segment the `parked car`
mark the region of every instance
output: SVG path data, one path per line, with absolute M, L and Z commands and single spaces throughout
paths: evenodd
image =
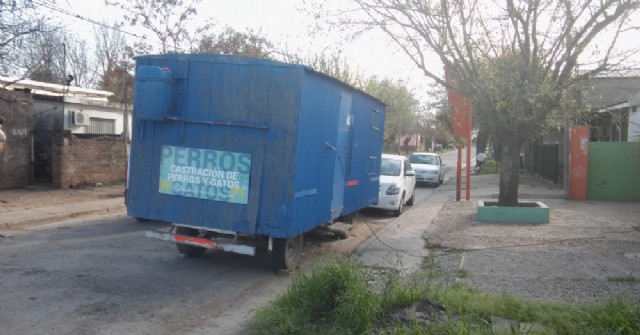
M 415 152 L 408 158 L 415 170 L 416 180 L 419 183 L 425 183 L 436 186 L 442 184 L 444 180 L 444 171 L 443 166 L 445 165 L 442 161 L 441 157 L 437 154 L 428 152 Z
M 406 157 L 398 155 L 382 154 L 379 193 L 379 198 L 378 202 L 370 207 L 394 211 L 393 216 L 401 216 L 405 205 L 412 206 L 415 199 L 415 188 L 416 180 L 415 173 L 410 162 Z

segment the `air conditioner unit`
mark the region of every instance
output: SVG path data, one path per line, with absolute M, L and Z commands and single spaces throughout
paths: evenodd
M 90 120 L 88 115 L 82 112 L 81 112 L 76 111 L 72 112 L 72 121 L 73 125 L 78 126 L 89 126 L 90 124 Z

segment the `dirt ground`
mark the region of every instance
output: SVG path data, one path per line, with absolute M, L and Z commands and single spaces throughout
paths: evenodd
M 586 303 L 605 300 L 614 297 L 621 297 L 640 303 L 640 229 L 639 225 L 640 207 L 638 202 L 575 201 L 560 199 L 546 199 L 545 203 L 551 208 L 549 224 L 526 224 L 477 222 L 475 215 L 476 208 L 473 203 L 448 201 L 425 233 L 430 253 L 439 264 L 440 270 L 447 274 L 445 280 L 449 282 L 461 282 L 484 291 L 499 294 L 504 292 L 528 299 L 545 300 L 557 300 L 574 303 Z
M 122 197 L 124 196 L 124 185 L 120 184 L 114 185 L 88 186 L 80 188 L 68 189 L 58 189 L 46 184 L 37 184 L 21 188 L 4 190 L 0 190 L 0 213 L 14 211 L 31 209 L 32 208 L 95 200 Z
M 124 185 L 120 184 L 112 185 L 88 186 L 71 189 L 57 189 L 45 184 L 41 184 L 14 189 L 0 190 L 0 213 L 57 205 L 121 197 L 124 198 Z M 320 255 L 330 253 L 349 254 L 375 232 L 383 228 L 389 219 L 377 212 L 373 213 L 367 211 L 362 215 L 358 216 L 352 225 L 347 226 L 347 239 L 336 239 L 335 234 L 321 229 L 307 234 L 305 245 L 309 246 L 309 251 L 316 255 Z

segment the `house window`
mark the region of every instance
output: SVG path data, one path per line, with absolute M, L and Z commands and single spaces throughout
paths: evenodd
M 115 124 L 115 120 L 111 119 L 96 118 L 92 117 L 90 119 L 90 124 L 88 128 L 87 133 L 98 134 L 116 134 Z

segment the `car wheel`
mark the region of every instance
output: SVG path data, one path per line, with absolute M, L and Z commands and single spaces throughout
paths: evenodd
M 407 201 L 406 205 L 408 206 L 412 206 L 414 205 L 415 197 L 415 189 L 414 192 L 412 194 L 411 198 Z
M 441 179 L 439 181 L 439 185 L 442 185 L 444 180 L 444 174 Z
M 403 194 L 399 203 L 398 209 L 394 210 L 393 213 L 394 216 L 398 217 L 402 214 L 404 206 L 404 196 Z

